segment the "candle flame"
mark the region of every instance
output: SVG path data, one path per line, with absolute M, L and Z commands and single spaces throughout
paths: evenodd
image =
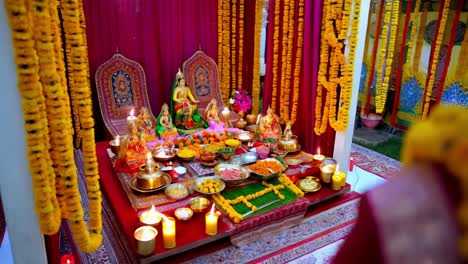
M 71 263 L 69 259 L 67 259 L 66 262 L 68 264 L 70 264 Z
M 134 109 L 132 107 L 132 110 L 130 112 L 130 116 L 134 116 Z
M 119 145 L 120 141 L 120 136 L 117 136 L 115 140 L 115 144 L 118 145 Z
M 210 215 L 213 215 L 214 213 L 214 209 L 215 205 L 214 202 L 210 211 Z
M 152 158 L 151 152 L 148 152 L 146 156 L 148 160 L 151 160 Z

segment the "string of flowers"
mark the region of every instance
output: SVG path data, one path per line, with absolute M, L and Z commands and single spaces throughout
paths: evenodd
M 418 34 L 416 44 L 414 55 L 413 67 L 413 74 L 418 74 L 419 72 L 419 65 L 422 52 L 422 48 L 424 41 L 424 28 L 426 24 L 427 20 L 428 10 L 429 6 L 429 2 L 425 1 L 421 4 L 423 4 L 423 11 L 420 22 L 418 30 Z
M 330 125 L 337 131 L 342 131 L 346 130 L 349 120 L 350 100 L 351 102 L 352 88 L 353 84 L 352 81 L 354 70 L 354 64 L 357 44 L 358 42 L 358 33 L 360 9 L 361 0 L 354 0 L 354 6 L 353 15 L 351 29 L 351 34 L 349 47 L 348 62 L 345 68 L 343 76 L 340 79 L 341 86 L 340 97 L 340 105 L 338 111 L 337 120 L 330 120 Z M 345 7 L 343 10 L 344 14 L 343 19 L 349 19 L 349 15 L 351 11 L 352 0 L 345 0 Z M 349 23 L 343 23 L 344 27 L 341 32 L 348 32 Z M 347 34 L 342 33 L 340 38 L 346 38 Z M 333 109 L 330 110 L 334 113 Z
M 304 22 L 304 0 L 299 0 L 298 23 L 297 47 L 296 52 L 295 61 L 296 59 L 296 65 L 295 63 L 293 78 L 294 78 L 293 85 L 293 100 L 292 107 L 291 116 L 289 120 L 296 121 L 297 112 L 299 97 L 299 91 L 300 77 L 302 61 L 303 47 L 303 42 L 304 38 L 303 34 Z
M 231 87 L 230 86 L 230 47 L 229 49 L 230 41 L 230 32 L 229 28 L 230 22 L 229 24 L 230 16 L 230 4 L 229 0 L 223 0 L 223 24 L 222 22 L 223 34 L 223 63 L 222 67 L 223 71 L 223 76 L 222 80 L 223 80 L 221 88 L 222 94 L 223 103 L 227 103 L 228 101 Z
M 236 34 L 237 22 L 238 20 L 236 8 L 237 2 L 236 0 L 232 0 L 231 3 L 231 33 L 231 54 L 232 74 L 231 83 L 230 87 L 238 87 L 237 82 L 237 77 L 236 73 L 237 73 L 236 54 Z
M 443 39 L 443 35 L 445 31 L 445 27 L 448 15 L 450 4 L 450 0 L 444 0 L 443 4 L 442 15 L 439 25 L 437 29 L 437 34 L 435 34 L 435 38 L 432 43 L 433 49 L 433 59 L 428 70 L 428 77 L 426 82 L 426 86 L 424 99 L 423 106 L 422 117 L 426 119 L 428 112 L 430 99 L 432 95 L 432 92 L 436 75 L 436 70 L 437 68 L 439 55 Z M 438 88 L 442 90 L 442 87 Z
M 244 0 L 240 0 L 239 3 L 239 42 L 238 63 L 238 76 L 237 78 L 238 82 L 237 86 L 242 88 L 243 80 L 243 49 L 244 29 Z
M 253 101 L 252 110 L 252 114 L 258 114 L 259 110 L 260 94 L 260 47 L 262 23 L 262 18 L 263 0 L 256 0 L 255 27 L 254 47 L 253 70 L 252 93 L 252 103 Z
M 70 110 L 64 102 L 68 98 L 66 88 L 63 84 L 64 73 L 60 71 L 60 63 L 55 62 L 61 57 L 55 54 L 61 50 L 57 45 L 58 41 L 57 26 L 50 23 L 58 22 L 56 10 L 57 4 L 56 0 L 35 0 L 26 2 L 22 0 L 8 0 L 5 5 L 8 13 L 10 24 L 13 30 L 13 37 L 19 82 L 18 87 L 22 97 L 28 153 L 35 195 L 35 208 L 38 215 L 41 230 L 46 234 L 53 234 L 57 232 L 61 222 L 61 210 L 66 212 L 62 215 L 69 219 L 76 242 L 82 251 L 88 252 L 95 251 L 102 242 L 101 229 L 102 223 L 101 218 L 100 195 L 97 171 L 96 157 L 90 160 L 90 152 L 94 152 L 94 134 L 85 134 L 85 143 L 83 147 L 87 188 L 90 201 L 90 225 L 91 235 L 87 232 L 78 186 L 77 170 L 74 161 L 72 126 L 72 121 L 70 117 Z M 75 25 L 79 25 L 78 3 L 68 1 L 73 7 Z M 83 116 L 83 132 L 89 129 L 90 117 Z M 90 97 L 89 86 L 87 94 L 82 88 L 79 92 L 84 98 Z M 62 197 L 65 206 L 61 209 L 57 200 L 57 196 Z M 70 9 L 65 9 L 64 18 L 71 15 Z M 91 104 L 79 106 L 90 111 Z M 54 167 L 59 183 L 55 185 Z M 89 178 L 91 170 L 96 172 L 93 178 Z M 78 39 L 82 35 L 74 34 Z M 80 72 L 75 76 L 81 76 Z
M 412 17 L 411 18 L 411 29 L 410 38 L 408 44 L 407 54 L 407 58 L 403 67 L 405 67 L 404 68 L 403 72 L 407 74 L 404 76 L 404 80 L 408 80 L 413 74 L 411 64 L 412 66 L 412 60 L 414 60 L 413 54 L 414 50 L 413 51 L 414 45 L 414 41 L 417 36 L 418 32 L 417 31 L 418 27 L 417 26 L 417 21 L 419 21 L 420 10 L 421 0 L 417 0 L 415 6 L 414 12 Z
M 54 56 L 56 65 L 56 69 L 60 82 L 61 87 L 67 87 L 67 80 L 65 72 L 64 57 L 64 53 L 61 36 L 61 30 L 59 26 L 58 7 L 58 2 L 54 0 L 49 2 L 50 23 L 51 31 L 51 37 L 53 41 L 54 45 Z M 57 164 L 55 172 L 56 174 L 56 193 L 60 206 L 62 210 L 62 215 L 64 218 L 68 218 L 65 208 L 65 180 L 59 172 L 64 167 Z M 72 123 L 71 118 L 70 99 L 66 90 L 61 95 L 61 103 L 64 107 L 63 109 L 65 118 L 69 119 L 70 124 Z M 67 133 L 73 136 L 74 131 L 72 125 L 69 125 Z M 53 159 L 55 160 L 60 157 L 54 155 Z
M 284 104 L 286 103 L 284 99 L 286 95 L 286 86 L 285 81 L 286 83 L 287 66 L 290 62 L 290 60 L 288 64 L 288 58 L 287 54 L 289 41 L 288 40 L 289 27 L 290 13 L 290 2 L 294 0 L 284 0 L 283 9 L 282 33 L 281 56 L 281 72 L 277 74 L 280 76 L 280 104 L 279 108 L 281 120 L 285 120 L 284 117 L 285 117 L 284 110 L 285 112 Z
M 272 100 L 271 107 L 273 111 L 275 111 L 277 102 L 278 83 L 278 78 L 279 48 L 279 31 L 280 1 L 274 1 L 275 6 L 274 17 L 274 22 L 273 45 L 273 67 L 272 65 L 273 70 L 272 93 Z
M 223 60 L 224 60 L 223 52 L 224 42 L 223 43 L 224 30 L 223 26 L 224 26 L 223 22 L 224 18 L 223 13 L 224 15 L 223 5 L 224 1 L 220 0 L 218 2 L 217 15 L 219 16 L 217 17 L 218 43 L 218 59 L 217 63 L 218 67 L 218 71 L 220 87 L 221 96 L 224 102 L 224 99 L 228 97 L 225 95 L 226 91 L 224 88 L 224 64 Z
M 374 73 L 376 65 L 376 61 L 378 58 L 377 53 L 379 44 L 380 34 L 380 30 L 382 22 L 383 15 L 385 8 L 385 0 L 381 0 L 379 6 L 377 14 L 377 18 L 376 25 L 374 31 L 374 41 L 372 49 L 372 61 L 370 69 L 369 68 L 366 81 L 365 92 L 366 99 L 365 106 L 361 110 L 361 115 L 365 114 L 369 114 L 370 110 L 371 100 L 371 93 L 368 91 L 371 89 L 374 82 L 375 75 Z
M 89 200 L 89 232 L 86 223 L 83 219 L 84 214 L 80 203 L 81 199 L 78 191 L 69 191 L 67 194 L 67 208 L 70 215 L 70 225 L 76 241 L 81 250 L 85 252 L 91 252 L 98 249 L 102 241 L 101 196 L 99 181 L 99 176 L 95 149 L 94 132 L 94 120 L 92 116 L 92 107 L 91 92 L 88 79 L 89 73 L 87 58 L 87 47 L 83 45 L 86 37 L 85 30 L 79 24 L 80 18 L 84 20 L 84 16 L 80 17 L 83 11 L 77 0 L 60 1 L 60 6 L 63 11 L 63 19 L 65 35 L 65 40 L 71 44 L 71 54 L 73 58 L 71 67 L 73 71 L 73 79 L 69 81 L 74 83 L 74 91 L 72 91 L 72 99 L 77 101 L 78 103 L 81 126 L 80 134 L 83 139 L 82 146 L 84 165 L 84 172 L 86 177 L 87 193 Z M 71 160 L 73 160 L 73 151 L 69 151 Z M 76 184 L 74 188 L 78 188 Z
M 18 82 L 18 87 L 22 100 L 22 105 L 24 116 L 24 125 L 26 133 L 27 150 L 29 163 L 29 169 L 31 173 L 35 200 L 35 210 L 38 217 L 40 227 L 42 232 L 46 234 L 53 234 L 57 232 L 59 228 L 61 219 L 60 210 L 55 191 L 54 181 L 55 176 L 51 164 L 48 123 L 46 111 L 45 99 L 42 86 L 39 75 L 39 60 L 37 52 L 34 47 L 35 43 L 33 29 L 39 30 L 32 23 L 31 7 L 28 8 L 24 0 L 6 0 L 5 5 L 8 16 L 10 26 L 12 30 L 12 36 L 13 46 L 15 50 L 15 62 L 17 66 Z M 43 28 L 40 30 L 47 30 Z
M 288 44 L 287 49 L 286 72 L 283 78 L 284 80 L 284 86 L 282 86 L 282 90 L 284 90 L 284 96 L 280 97 L 283 101 L 281 104 L 283 116 L 281 119 L 287 121 L 290 117 L 290 104 L 291 82 L 291 78 L 293 65 L 292 62 L 293 58 L 292 51 L 293 53 L 294 37 L 295 32 L 294 27 L 296 18 L 295 17 L 295 9 L 296 1 L 294 0 L 289 1 L 289 20 L 287 40 Z
M 314 131 L 316 135 L 321 135 L 326 131 L 326 127 L 328 123 L 328 111 L 329 107 L 326 102 L 323 108 L 323 114 L 322 111 L 322 104 L 323 100 L 322 98 L 323 90 L 324 86 L 328 84 L 326 77 L 328 66 L 329 56 L 330 52 L 328 43 L 326 39 L 326 24 L 328 20 L 329 12 L 329 0 L 325 0 L 323 5 L 321 26 L 320 59 L 319 69 L 318 74 L 318 78 L 316 99 L 315 118 L 315 122 Z M 325 101 L 328 102 L 328 93 Z M 327 111 L 327 113 L 324 112 Z

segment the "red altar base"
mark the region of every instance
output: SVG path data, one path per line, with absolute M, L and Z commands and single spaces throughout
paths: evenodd
M 174 255 L 191 249 L 229 236 L 235 227 L 226 216 L 220 216 L 218 223 L 218 234 L 214 236 L 209 236 L 204 233 L 205 226 L 204 213 L 199 214 L 194 214 L 193 218 L 186 222 L 176 221 L 176 247 L 171 249 L 165 249 L 163 246 L 163 240 L 161 224 L 157 227 L 158 231 L 155 254 L 150 257 L 142 259 L 142 262 L 148 262 Z M 109 199 L 112 208 L 133 251 L 136 252 L 136 243 L 134 237 L 134 230 L 143 225 L 139 220 L 136 211 L 132 208 L 128 199 L 119 181 L 115 180 L 115 175 L 107 153 L 107 142 L 101 142 L 97 144 L 97 154 L 99 162 L 99 168 L 102 190 Z M 350 186 L 347 185 L 339 191 L 333 191 L 325 186 L 318 193 L 311 195 L 306 195 L 305 198 L 309 200 L 309 205 L 328 199 L 335 197 L 348 191 Z M 255 228 L 255 224 L 268 224 L 267 221 L 273 220 L 263 218 L 265 221 L 256 221 L 254 216 L 250 222 L 245 222 L 241 230 L 243 231 Z M 301 177 L 311 175 L 316 172 L 316 167 L 311 167 L 301 173 L 294 175 L 290 177 Z M 172 217 L 173 210 L 162 212 Z M 295 202 L 304 203 L 305 199 L 300 199 Z M 258 216 L 257 220 L 262 218 L 263 214 Z M 242 222 L 237 227 L 242 227 Z

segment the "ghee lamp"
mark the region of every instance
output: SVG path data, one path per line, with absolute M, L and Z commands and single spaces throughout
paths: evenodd
M 140 221 L 144 224 L 147 225 L 154 226 L 160 223 L 161 219 L 162 219 L 159 213 L 158 213 L 153 205 L 150 209 L 142 213 L 139 217 Z
M 151 255 L 154 251 L 156 242 L 155 237 L 156 237 L 158 232 L 157 231 L 154 227 L 148 226 L 143 226 L 138 228 L 137 228 L 134 233 L 134 237 L 136 241 L 137 247 L 137 252 L 138 254 L 143 256 L 147 256 Z
M 322 162 L 325 158 L 325 156 L 321 154 L 320 153 L 320 148 L 318 148 L 317 151 L 317 153 L 313 155 L 312 156 L 315 161 L 317 161 Z

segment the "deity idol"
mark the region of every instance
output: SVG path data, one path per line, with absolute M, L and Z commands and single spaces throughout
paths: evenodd
M 185 79 L 183 73 L 179 70 L 176 76 L 176 85 L 173 90 L 172 96 L 173 104 L 173 115 L 175 126 L 180 129 L 187 130 L 191 130 L 203 128 L 207 128 L 207 125 L 201 116 L 198 110 L 198 105 L 199 101 L 195 100 L 189 88 L 185 84 Z
M 156 124 L 156 132 L 159 138 L 167 138 L 178 135 L 178 133 L 177 129 L 173 126 L 172 119 L 170 114 L 168 105 L 165 102 L 162 107 L 161 112 L 157 119 Z
M 270 106 L 267 111 L 267 114 L 261 118 L 260 123 L 260 133 L 261 139 L 266 140 L 264 139 L 272 138 L 279 139 L 281 135 L 281 127 L 279 122 L 279 118 L 274 114 Z
M 155 121 L 152 116 L 148 108 L 142 106 L 141 111 L 139 118 L 140 122 L 139 123 L 140 138 L 141 138 L 147 142 L 153 141 L 157 138 L 155 128 L 156 128 Z
M 146 155 L 148 151 L 146 147 L 144 139 L 140 138 L 140 134 L 137 125 L 136 121 L 132 121 L 128 123 L 128 134 L 126 139 L 122 142 L 123 144 L 120 149 L 119 154 L 119 159 L 123 160 L 128 167 L 128 168 L 133 169 L 137 168 L 145 163 L 146 159 Z
M 225 124 L 221 119 L 219 115 L 220 114 L 216 99 L 214 97 L 209 103 L 206 109 L 204 114 L 205 118 L 208 122 L 209 126 L 210 129 L 217 130 L 224 130 L 225 126 Z

